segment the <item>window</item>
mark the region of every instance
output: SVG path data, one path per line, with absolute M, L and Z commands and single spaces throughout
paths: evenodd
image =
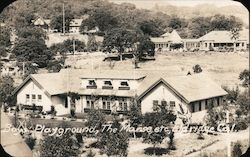
M 94 100 L 90 97 L 92 96 L 86 96 L 86 102 L 87 108 L 92 108 L 93 110 L 94 106 Z
M 92 86 L 96 86 L 95 80 L 89 80 L 89 85 Z
M 193 103 L 191 104 L 192 110 L 192 112 L 195 112 L 195 104 Z
M 157 111 L 158 107 L 158 100 L 153 100 L 153 111 Z
M 217 97 L 217 104 L 219 107 L 220 103 L 220 97 Z
M 163 100 L 161 101 L 161 105 L 166 107 L 167 105 L 167 101 Z
M 107 86 L 112 86 L 112 85 L 111 81 L 104 81 L 104 85 Z
M 122 111 L 127 111 L 128 109 L 127 102 L 126 98 L 120 98 L 119 100 L 118 98 L 119 104 L 119 110 Z
M 208 100 L 206 98 L 205 103 L 205 109 L 208 109 Z
M 103 105 L 102 108 L 105 109 L 110 110 L 110 105 L 111 107 L 110 103 L 111 105 L 111 99 L 110 99 L 107 97 L 103 97 L 102 100 Z
M 128 82 L 124 81 L 122 81 L 121 84 L 121 86 L 128 86 Z
M 200 100 L 199 103 L 199 111 L 201 111 L 201 106 L 202 108 L 201 102 Z
M 170 107 L 171 109 L 175 108 L 175 101 L 170 101 Z
M 38 101 L 41 102 L 42 100 L 42 95 L 38 95 Z
M 32 94 L 32 101 L 33 103 L 36 99 L 36 95 L 34 94 Z
M 30 95 L 28 94 L 26 94 L 26 102 L 29 102 L 30 100 Z

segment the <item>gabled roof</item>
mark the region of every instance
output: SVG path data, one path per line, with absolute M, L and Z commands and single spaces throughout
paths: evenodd
M 158 73 L 153 73 L 145 75 L 145 73 L 137 71 L 134 75 L 132 71 L 125 71 L 105 70 L 101 71 L 97 70 L 71 69 L 64 69 L 57 73 L 37 74 L 33 74 L 28 77 L 24 81 L 14 92 L 16 94 L 27 82 L 31 80 L 41 89 L 49 96 L 54 95 L 66 93 L 69 91 L 76 92 L 80 94 L 87 95 L 95 94 L 102 95 L 111 95 L 129 97 L 133 97 L 135 94 L 138 95 L 138 99 L 142 98 L 161 83 L 162 83 L 168 88 L 176 95 L 182 100 L 187 103 L 219 96 L 223 96 L 227 94 L 221 87 L 212 80 L 210 78 L 207 74 L 196 74 L 185 76 L 187 75 L 182 76 L 168 77 L 168 74 Z M 121 79 L 119 80 L 135 79 L 139 81 L 139 87 L 135 90 L 113 90 L 91 89 L 81 88 L 81 78 L 94 79 Z
M 148 78 L 145 79 L 139 87 L 139 91 L 137 92 L 139 99 L 143 98 L 148 92 L 156 87 L 159 83 L 163 83 L 165 85 L 170 89 L 183 100 L 187 103 L 210 98 L 218 96 L 223 96 L 227 94 L 227 92 L 225 91 L 217 84 L 206 74 L 192 74 L 194 75 L 189 75 L 172 77 L 168 77 L 165 75 L 160 75 L 156 77 Z M 161 79 L 158 78 L 161 77 Z
M 215 43 L 232 43 L 234 42 L 232 38 L 231 38 L 232 36 L 230 31 L 212 31 L 203 36 L 198 39 L 201 41 L 213 41 Z M 249 41 L 249 30 L 243 30 L 239 32 L 239 39 L 238 37 L 237 41 L 241 41 L 244 40 Z
M 84 19 L 72 19 L 70 23 L 70 27 L 80 27 L 83 20 Z
M 159 37 L 157 37 L 151 38 L 151 41 L 155 43 L 165 43 L 169 42 L 176 43 L 181 43 L 182 41 L 181 37 L 179 35 L 176 30 L 174 30 L 170 33 L 168 33 L 168 32 L 164 34 Z

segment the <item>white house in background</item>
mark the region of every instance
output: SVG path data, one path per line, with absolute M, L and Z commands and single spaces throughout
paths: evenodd
M 181 49 L 181 45 L 183 45 L 183 42 L 181 38 L 177 32 L 178 31 L 174 30 L 170 33 L 166 33 L 160 36 L 161 37 L 151 38 L 151 41 L 155 43 L 155 50 L 158 51 L 170 51 L 174 49 L 173 46 L 176 45 L 180 45 L 179 49 L 180 47 Z
M 25 104 L 32 105 L 33 103 L 37 105 L 42 106 L 44 111 L 50 110 L 51 105 L 54 105 L 58 114 L 69 114 L 71 107 L 69 103 L 69 99 L 65 94 L 70 91 L 79 93 L 81 97 L 76 103 L 75 108 L 77 113 L 82 113 L 87 112 L 92 108 L 99 108 L 108 113 L 128 114 L 129 110 L 129 105 L 133 102 L 133 98 L 137 99 L 140 108 L 143 114 L 147 112 L 153 112 L 155 108 L 158 104 L 166 104 L 170 110 L 176 113 L 182 109 L 187 113 L 192 114 L 200 111 L 204 111 L 209 105 L 218 106 L 222 104 L 223 98 L 227 93 L 218 85 L 205 74 L 183 75 L 185 76 L 168 77 L 164 74 L 155 75 L 146 75 L 142 72 L 116 71 L 89 71 L 78 69 L 62 69 L 59 73 L 37 74 L 30 75 L 14 92 L 17 95 L 17 104 Z
M 84 19 L 72 19 L 69 26 L 69 32 L 72 33 L 79 33 L 80 31 L 80 27 L 83 20 Z
M 184 51 L 203 50 L 201 51 L 217 50 L 219 51 L 224 48 L 231 49 L 229 48 L 233 49 L 234 45 L 235 42 L 236 44 L 236 50 L 241 50 L 245 51 L 245 50 L 249 49 L 249 32 L 248 28 L 243 30 L 239 31 L 239 38 L 234 41 L 232 38 L 231 32 L 229 31 L 212 31 L 197 39 L 182 39 L 177 32 L 177 31 L 174 30 L 170 33 L 166 33 L 156 38 L 151 38 L 151 41 L 155 43 L 155 50 L 158 51 L 171 51 L 174 49 L 178 49 L 183 48 Z M 175 48 L 170 45 L 177 45 Z M 178 47 L 179 44 L 180 47 Z
M 50 27 L 51 20 L 42 18 L 43 17 L 39 17 L 34 20 L 32 20 L 33 25 L 41 28 L 47 32 L 51 32 L 52 31 Z

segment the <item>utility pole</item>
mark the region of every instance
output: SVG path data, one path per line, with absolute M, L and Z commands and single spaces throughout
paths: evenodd
M 63 2 L 63 35 L 65 35 L 65 7 Z
M 23 70 L 23 74 L 22 72 L 24 78 L 25 74 L 25 63 L 24 61 L 22 65 Z

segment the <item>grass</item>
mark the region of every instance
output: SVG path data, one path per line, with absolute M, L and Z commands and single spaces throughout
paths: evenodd
M 248 62 L 249 58 L 248 53 L 241 53 L 243 54 L 235 53 L 231 53 L 209 52 L 208 53 L 202 52 L 192 52 L 181 53 L 168 52 L 164 53 L 155 55 L 156 60 L 152 61 L 142 62 L 138 64 L 140 68 L 136 71 L 143 71 L 147 73 L 151 73 L 159 71 L 167 73 L 171 76 L 182 75 L 186 75 L 188 71 L 192 71 L 192 67 L 197 64 L 199 64 L 203 70 L 203 72 L 206 72 L 210 74 L 212 79 L 213 79 L 221 85 L 232 86 L 238 85 L 242 82 L 238 79 L 239 73 L 245 69 L 248 69 Z M 83 53 L 83 55 L 75 57 L 71 56 L 66 60 L 66 64 L 73 65 L 78 68 L 89 69 L 98 69 L 102 70 L 106 69 L 123 70 L 134 70 L 134 66 L 131 59 L 127 59 L 123 61 L 112 61 L 114 66 L 112 68 L 109 61 L 102 61 L 107 56 L 103 53 L 99 52 L 100 53 Z

